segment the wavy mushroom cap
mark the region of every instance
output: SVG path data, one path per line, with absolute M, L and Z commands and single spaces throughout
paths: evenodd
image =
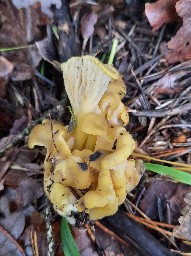
M 75 115 L 79 113 L 95 112 L 99 112 L 98 104 L 105 91 L 107 90 L 108 85 L 112 78 L 116 79 L 119 77 L 119 73 L 114 69 L 101 63 L 97 58 L 90 56 L 85 56 L 83 57 L 74 57 L 69 60 L 61 65 L 61 68 L 63 72 L 65 87 L 67 93 L 73 110 Z

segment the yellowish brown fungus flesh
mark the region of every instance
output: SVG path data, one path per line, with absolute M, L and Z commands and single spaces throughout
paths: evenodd
M 71 131 L 61 123 L 47 119 L 33 128 L 29 136 L 29 147 L 32 148 L 37 145 L 45 147 L 47 152 L 44 164 L 44 186 L 45 192 L 59 214 L 65 216 L 70 223 L 74 224 L 73 212 L 84 212 L 88 213 L 91 220 L 101 219 L 102 217 L 113 215 L 124 201 L 127 193 L 136 187 L 142 175 L 134 159 L 129 158 L 135 148 L 135 142 L 132 137 L 123 126 L 127 125 L 129 121 L 127 110 L 121 100 L 126 92 L 126 88 L 117 70 L 110 66 L 102 64 L 97 58 L 90 56 L 83 57 L 73 57 L 61 66 L 63 72 L 65 87 L 67 93 L 77 122 L 75 128 Z

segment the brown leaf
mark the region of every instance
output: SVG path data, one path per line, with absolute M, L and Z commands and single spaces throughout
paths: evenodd
M 91 12 L 89 13 L 85 13 L 82 18 L 81 21 L 81 30 L 82 36 L 84 40 L 88 40 L 90 37 L 91 36 L 93 35 L 94 31 L 94 25 L 96 24 L 98 17 L 96 13 L 95 12 Z
M 173 235 L 177 235 L 182 237 L 183 238 L 191 241 L 191 208 L 191 193 L 189 193 L 185 196 L 184 201 L 185 201 L 187 205 L 186 206 L 183 210 L 182 212 L 183 216 L 180 217 L 178 221 L 179 221 L 180 225 L 181 226 L 179 226 L 173 230 Z
M 150 4 L 151 3 L 146 3 L 145 6 L 145 13 L 148 19 L 150 24 L 153 28 L 153 32 L 154 31 L 158 30 L 161 26 L 167 23 L 171 23 L 177 20 L 178 18 L 178 16 L 176 12 L 175 5 L 178 0 L 158 0 L 157 2 Z
M 166 53 L 166 57 L 169 63 L 171 63 L 182 62 L 191 59 L 191 15 L 190 17 L 191 11 L 191 4 L 190 0 L 179 0 L 176 4 L 176 10 L 179 16 L 183 18 L 183 25 L 178 31 L 174 37 L 168 42 L 168 46 L 169 50 L 167 54 Z
M 6 91 L 6 85 L 8 81 L 10 75 L 12 71 L 14 66 L 13 65 L 12 63 L 2 56 L 0 56 L 0 98 L 1 98 L 5 97 Z
M 0 230 L 0 255 L 23 255 L 18 249 L 17 244 L 14 243 L 14 239 L 18 239 L 23 231 L 24 230 L 25 222 L 25 217 L 23 213 L 19 211 L 11 212 L 10 211 L 9 206 L 9 202 L 7 196 L 1 196 L 0 201 L 0 210 L 1 214 L 0 219 L 0 225 L 4 228 Z M 7 235 L 9 231 L 11 236 Z M 13 239 L 9 238 L 13 236 Z
M 191 191 L 191 186 L 180 184 L 167 180 L 153 180 L 150 185 L 145 194 L 140 204 L 140 207 L 145 214 L 152 219 L 158 219 L 159 217 L 158 204 L 158 200 L 160 200 L 162 208 L 163 215 L 167 217 L 167 203 L 169 204 L 172 223 L 177 223 L 178 218 L 180 215 L 181 210 L 184 206 L 185 204 L 183 200 L 183 199 L 187 193 Z
M 72 232 L 74 236 L 76 244 L 77 244 L 80 254 L 80 255 L 85 256 L 90 256 L 88 255 L 97 256 L 98 254 L 93 246 L 93 244 L 90 239 L 86 231 L 86 230 L 79 229 L 74 227 L 72 227 Z
M 43 195 L 44 192 L 42 184 L 37 181 L 38 180 L 27 176 L 23 171 L 15 170 L 10 169 L 6 174 L 4 177 L 4 185 L 11 187 L 16 189 L 17 193 L 13 199 L 18 202 L 17 203 L 17 207 L 21 209 L 26 206 L 34 202 Z
M 18 10 L 16 9 L 10 0 L 2 0 L 0 3 L 0 16 L 3 17 L 1 20 L 0 48 L 4 48 L 22 46 L 32 44 L 36 41 L 41 40 L 44 36 L 45 30 L 46 29 L 42 27 L 47 24 L 48 20 L 46 16 L 40 11 L 40 5 L 38 4 L 35 5 L 26 9 Z M 41 58 L 35 45 L 29 48 L 11 51 L 0 53 L 7 59 L 14 64 L 14 68 L 12 76 L 11 76 L 13 80 L 23 80 L 30 79 L 33 73 L 33 68 L 38 65 Z
M 0 226 L 0 242 L 1 252 L 1 256 L 7 255 L 8 256 L 13 256 L 11 255 L 17 256 L 21 256 L 25 255 L 23 250 L 18 243 L 14 237 L 12 237 L 10 233 L 6 231 L 3 227 Z

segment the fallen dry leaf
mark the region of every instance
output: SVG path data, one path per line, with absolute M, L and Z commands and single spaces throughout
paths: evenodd
M 14 66 L 13 65 L 12 63 L 2 56 L 0 56 L 0 98 L 4 98 L 6 93 L 6 85 L 8 81 L 10 75 L 12 71 Z
M 15 238 L 17 240 L 20 236 L 24 229 L 25 223 L 25 217 L 23 213 L 19 211 L 10 212 L 9 206 L 9 202 L 7 196 L 1 196 L 0 201 L 0 210 L 1 214 L 0 219 L 0 226 L 3 228 L 0 228 L 0 255 L 23 255 L 19 250 L 17 245 L 14 241 Z
M 185 196 L 184 200 L 186 203 L 187 204 L 185 208 L 183 209 L 182 214 L 183 216 L 180 217 L 178 221 L 179 221 L 180 225 L 176 228 L 173 231 L 173 235 L 177 235 L 183 237 L 183 238 L 191 241 L 191 208 L 191 193 L 189 193 Z
M 176 10 L 178 14 L 183 20 L 183 25 L 178 31 L 174 37 L 169 41 L 167 47 L 168 45 L 169 50 L 166 55 L 166 57 L 169 63 L 183 62 L 184 61 L 191 59 L 191 15 L 190 17 L 191 11 L 191 4 L 190 0 L 179 0 L 176 4 Z
M 179 29 L 174 37 L 169 41 L 167 45 L 168 49 L 164 51 L 167 61 L 170 63 L 182 62 L 191 59 L 191 43 L 190 45 L 191 37 L 191 20 L 190 16 L 191 10 L 191 5 L 190 0 L 159 0 L 155 3 L 149 4 L 148 2 L 145 6 L 145 13 L 154 31 L 158 30 L 164 24 L 182 20 L 183 26 Z
M 82 36 L 84 40 L 88 40 L 89 39 L 92 34 L 93 36 L 94 30 L 94 25 L 96 24 L 98 16 L 95 12 L 91 12 L 89 13 L 85 13 L 82 18 L 81 21 L 81 30 Z
M 157 2 L 153 3 L 146 3 L 145 6 L 145 13 L 148 19 L 150 24 L 153 28 L 153 32 L 154 31 L 158 30 L 161 26 L 167 23 L 171 23 L 177 20 L 178 18 L 178 16 L 176 12 L 175 5 L 178 0 L 158 0 Z
M 14 236 L 14 238 L 18 239 L 23 231 L 25 224 L 25 218 L 23 213 L 19 211 L 15 211 L 11 212 L 9 206 L 9 199 L 7 196 L 7 192 L 5 195 L 1 196 L 0 201 L 0 210 L 1 214 L 0 219 L 0 225 L 2 226 L 9 232 Z M 12 192 L 9 191 L 11 194 L 13 191 Z
M 185 205 L 183 199 L 187 193 L 191 191 L 191 186 L 173 182 L 168 180 L 153 180 L 150 185 L 145 194 L 143 199 L 141 200 L 140 207 L 142 210 L 149 218 L 154 219 L 159 219 L 159 210 L 158 206 L 159 200 L 161 203 L 161 209 L 163 213 L 164 217 L 167 216 L 167 203 L 168 203 L 170 210 L 171 220 L 173 224 L 177 224 L 177 222 L 181 212 L 181 210 Z
M 0 1 L 0 9 L 1 23 L 0 46 L 1 48 L 5 48 L 31 45 L 36 41 L 43 39 L 45 32 L 45 26 L 48 22 L 47 16 L 42 13 L 40 9 L 40 5 L 36 4 L 26 9 L 18 10 L 16 9 L 10 0 L 4 1 Z M 41 57 L 35 45 L 30 47 L 30 48 L 4 52 L 1 52 L 2 55 L 10 61 L 14 65 L 14 69 L 11 78 L 14 80 L 23 80 L 30 79 L 33 73 L 33 68 L 39 64 Z
M 0 226 L 0 244 L 1 250 L 0 255 L 3 256 L 5 255 L 10 256 L 12 255 L 17 256 L 23 256 L 25 255 L 23 250 L 18 243 L 14 237 L 12 237 L 10 233 L 6 231 L 3 227 Z
M 15 189 L 16 191 L 14 195 L 12 193 L 12 200 L 16 201 L 17 203 L 17 208 L 23 209 L 22 208 L 33 203 L 39 198 L 43 195 L 44 191 L 43 190 L 42 184 L 37 181 L 37 179 L 29 177 L 23 171 L 15 170 L 10 169 L 6 174 L 4 177 L 4 185 Z
M 55 5 L 58 10 L 60 8 L 62 3 L 61 0 L 32 0 L 28 1 L 30 0 L 22 0 L 24 1 L 16 0 L 12 0 L 12 1 L 16 8 L 20 9 L 21 8 L 25 8 L 35 4 L 35 3 L 40 2 L 41 4 L 41 8 L 42 12 L 46 14 L 51 18 L 53 17 L 53 14 L 50 7 L 52 6 L 50 5 Z
M 158 218 L 158 214 L 157 199 L 159 198 L 162 200 L 167 200 L 172 197 L 173 193 L 175 193 L 176 187 L 177 189 L 177 184 L 173 182 L 165 180 L 156 180 L 152 181 L 145 194 L 142 200 L 141 199 L 140 207 L 143 212 L 150 218 L 152 219 L 156 219 Z
M 77 245 L 81 256 L 87 256 L 91 255 L 94 256 L 98 256 L 98 253 L 96 252 L 95 247 L 90 239 L 86 230 L 84 229 L 80 229 L 73 227 L 72 228 L 72 232 L 74 236 L 75 241 Z
M 93 35 L 94 31 L 94 26 L 97 22 L 98 16 L 94 11 L 87 13 L 86 14 L 85 12 L 81 20 L 81 33 L 84 41 L 83 42 L 83 50 L 85 49 L 87 42 L 92 35 Z

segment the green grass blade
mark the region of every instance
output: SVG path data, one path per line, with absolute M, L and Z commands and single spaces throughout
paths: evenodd
M 26 45 L 22 46 L 17 46 L 6 48 L 0 48 L 0 52 L 4 52 L 17 50 L 24 49 L 31 47 L 31 45 Z
M 112 65 L 113 63 L 114 58 L 116 53 L 118 42 L 118 40 L 116 39 L 114 39 L 112 44 L 112 48 L 110 54 L 108 62 L 108 65 Z
M 106 52 L 105 54 L 104 52 L 100 60 L 102 63 L 105 63 L 106 56 Z
M 59 36 L 57 27 L 54 25 L 52 25 L 51 28 L 53 32 L 53 33 L 57 39 L 58 40 L 59 40 Z
M 186 184 L 191 185 L 191 174 L 180 170 L 174 169 L 176 168 L 168 167 L 163 165 L 148 163 L 144 163 L 145 168 L 150 171 L 155 172 L 159 174 L 167 176 L 179 182 Z
M 77 247 L 72 235 L 67 221 L 66 218 L 63 217 L 61 221 L 61 236 L 63 251 L 65 256 L 80 256 L 80 254 Z
M 42 60 L 41 62 L 40 73 L 43 77 L 45 73 L 45 63 L 43 59 Z

